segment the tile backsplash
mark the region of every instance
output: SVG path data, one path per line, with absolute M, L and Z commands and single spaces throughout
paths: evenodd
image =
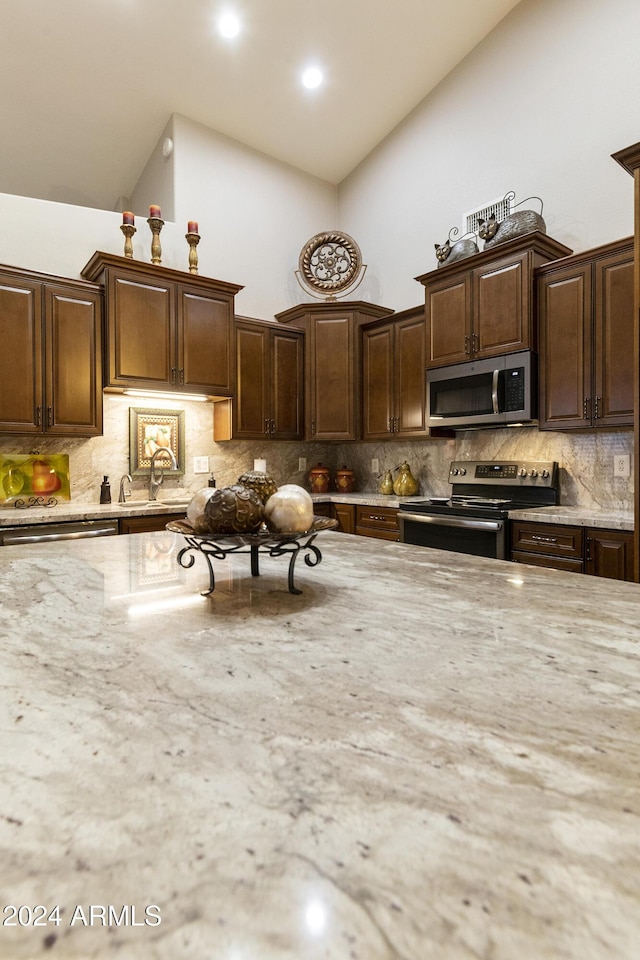
M 379 474 L 407 460 L 423 494 L 441 495 L 449 492 L 448 467 L 452 459 L 524 459 L 555 460 L 560 464 L 561 504 L 633 510 L 633 478 L 613 477 L 614 456 L 633 453 L 633 430 L 579 433 L 542 432 L 533 427 L 462 432 L 453 439 L 315 444 L 272 441 L 213 441 L 213 405 L 186 400 L 179 403 L 157 400 L 131 402 L 130 397 L 104 395 L 104 433 L 101 438 L 77 439 L 0 435 L 0 453 L 29 454 L 36 450 L 41 454 L 68 453 L 72 500 L 98 503 L 103 475 L 109 476 L 114 500 L 121 475 L 129 473 L 129 407 L 185 410 L 185 473 L 179 478 L 166 473 L 164 493 L 191 493 L 207 485 L 209 474 L 194 474 L 194 457 L 206 457 L 219 487 L 235 482 L 240 474 L 253 468 L 254 459 L 266 459 L 267 469 L 279 485 L 289 481 L 307 486 L 306 473 L 320 461 L 333 472 L 344 465 L 355 471 L 357 491 L 378 492 Z M 134 478 L 133 497 L 147 495 L 145 478 Z M 297 470 L 299 457 L 307 458 L 306 472 Z M 378 460 L 379 472 L 372 475 L 371 460 Z

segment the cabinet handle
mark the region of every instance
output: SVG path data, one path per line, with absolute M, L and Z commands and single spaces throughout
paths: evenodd
M 393 418 L 389 416 L 388 421 L 388 432 L 393 433 Z
M 268 435 L 270 432 L 270 420 L 266 417 L 264 422 L 265 424 L 264 429 L 264 433 Z
M 179 374 L 179 382 L 180 384 L 184 384 L 184 369 L 180 367 Z
M 273 435 L 276 431 L 276 423 L 274 418 L 270 422 L 270 431 Z
M 583 419 L 588 420 L 590 419 L 590 414 L 589 410 L 590 406 L 590 398 L 584 398 L 583 405 Z
M 173 384 L 177 383 L 176 382 L 176 368 L 172 366 L 171 371 L 171 375 L 170 382 Z
M 52 426 L 53 424 L 53 420 L 52 407 L 48 405 L 47 410 L 47 426 Z
M 473 353 L 478 351 L 480 347 L 479 340 L 479 336 L 474 333 L 472 336 L 472 349 Z
M 586 561 L 589 562 L 592 560 L 591 551 L 591 547 L 592 539 L 587 535 L 586 542 Z
M 37 404 L 35 418 L 35 422 L 36 426 L 40 426 L 41 424 L 41 406 Z
M 311 423 L 311 434 L 315 436 L 316 428 L 315 420 L 312 420 Z
M 470 351 L 470 339 L 468 335 L 464 337 L 464 353 L 468 355 L 469 355 Z
M 394 432 L 399 432 L 399 418 L 395 416 L 394 421 Z
M 594 419 L 599 419 L 600 417 L 599 407 L 600 401 L 600 397 L 596 396 L 595 401 Z
M 557 537 L 539 535 L 537 534 L 532 534 L 531 537 L 532 540 L 547 543 L 555 544 L 559 541 Z

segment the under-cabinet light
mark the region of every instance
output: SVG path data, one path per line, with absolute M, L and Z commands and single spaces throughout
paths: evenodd
M 155 391 L 150 391 L 131 389 L 126 389 L 123 391 L 124 395 L 148 399 L 162 399 L 183 402 L 186 400 L 203 402 L 207 402 L 210 398 L 204 395 L 185 393 L 166 393 Z

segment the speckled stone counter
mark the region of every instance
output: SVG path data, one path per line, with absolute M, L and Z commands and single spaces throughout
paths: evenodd
M 217 562 L 217 588 L 207 599 L 207 567 L 200 555 L 188 570 L 175 563 L 183 537 L 166 532 L 0 549 L 0 818 L 2 906 L 25 907 L 0 928 L 0 957 L 147 960 L 459 960 L 483 957 L 493 960 L 637 960 L 640 937 L 640 666 L 638 586 L 334 533 L 318 536 L 324 559 L 314 568 L 298 562 L 299 597 L 288 593 L 285 559 L 263 557 L 260 576 L 252 579 L 246 555 Z
M 633 513 L 628 511 L 599 510 L 592 508 L 574 507 L 559 505 L 528 510 L 510 511 L 508 516 L 512 519 L 577 526 L 628 531 L 634 531 L 634 520 Z

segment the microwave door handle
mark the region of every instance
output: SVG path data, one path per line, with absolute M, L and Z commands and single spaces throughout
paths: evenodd
M 500 413 L 498 399 L 498 394 L 499 376 L 500 372 L 499 369 L 494 369 L 493 373 L 492 384 L 492 399 L 493 413 L 496 414 Z

